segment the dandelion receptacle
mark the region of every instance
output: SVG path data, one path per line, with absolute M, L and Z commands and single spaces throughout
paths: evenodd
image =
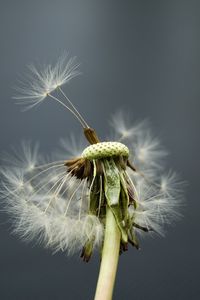
M 100 140 L 95 130 L 91 128 L 64 91 L 63 86 L 79 74 L 79 66 L 75 57 L 71 58 L 64 54 L 55 65 L 46 65 L 42 71 L 31 64 L 29 68 L 29 73 L 18 88 L 17 103 L 24 105 L 25 110 L 33 107 L 48 99 L 60 104 L 71 113 L 81 125 L 84 142 L 79 148 L 73 136 L 70 140 L 62 140 L 61 144 L 63 149 L 54 151 L 51 159 L 39 156 L 38 144 L 34 146 L 31 142 L 24 142 L 18 150 L 15 146 L 13 155 L 7 154 L 3 158 L 4 164 L 1 170 L 1 197 L 4 202 L 6 210 L 12 215 L 13 231 L 26 240 L 36 240 L 54 251 L 64 251 L 70 254 L 78 251 L 82 259 L 87 262 L 90 260 L 95 249 L 99 251 L 101 259 L 100 272 L 95 296 L 95 300 L 110 300 L 112 297 L 119 255 L 128 250 L 130 244 L 136 249 L 140 248 L 140 235 L 164 235 L 166 227 L 181 216 L 178 209 L 182 199 L 182 189 L 175 173 L 171 171 L 163 174 L 163 159 L 166 153 L 159 140 L 151 135 L 148 122 L 142 122 L 130 125 L 127 120 L 127 116 L 119 112 L 112 116 L 111 121 L 113 136 L 108 140 Z

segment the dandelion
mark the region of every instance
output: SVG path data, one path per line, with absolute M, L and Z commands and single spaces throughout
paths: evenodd
M 31 73 L 18 89 L 20 95 L 16 97 L 19 103 L 31 108 L 47 99 L 53 100 L 69 110 L 80 123 L 87 142 L 86 147 L 77 149 L 77 145 L 83 146 L 81 142 L 76 143 L 73 137 L 69 140 L 61 140 L 64 152 L 56 151 L 57 162 L 40 157 L 38 145 L 33 148 L 30 142 L 22 144 L 22 148 L 14 152 L 14 156 L 6 155 L 5 164 L 1 171 L 2 178 L 1 193 L 8 211 L 12 215 L 14 231 L 26 240 L 35 239 L 54 251 L 66 251 L 70 254 L 79 251 L 83 260 L 88 262 L 95 248 L 100 250 L 101 256 L 101 264 L 95 299 L 110 300 L 112 295 L 119 255 L 128 249 L 129 244 L 138 249 L 140 248 L 140 236 L 157 234 L 164 235 L 165 227 L 181 216 L 177 209 L 180 204 L 181 196 L 181 186 L 175 174 L 171 171 L 166 175 L 162 175 L 162 162 L 166 152 L 161 146 L 159 140 L 151 136 L 146 121 L 129 127 L 121 113 L 114 115 L 111 124 L 113 128 L 115 138 L 107 141 L 100 141 L 94 129 L 89 126 L 81 114 L 63 91 L 62 86 L 80 73 L 77 69 L 79 65 L 74 58 L 68 59 L 63 55 L 56 65 L 46 65 L 42 72 L 33 66 L 29 67 Z

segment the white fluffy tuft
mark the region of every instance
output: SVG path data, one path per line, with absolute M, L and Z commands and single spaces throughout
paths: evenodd
M 139 123 L 132 127 L 126 117 L 121 111 L 112 116 L 111 124 L 114 130 L 114 136 L 117 137 L 118 141 L 123 141 L 128 147 L 131 154 L 130 159 L 136 169 L 136 173 L 129 169 L 126 172 L 129 179 L 135 190 L 135 196 L 137 203 L 137 208 L 135 209 L 130 205 L 129 211 L 135 223 L 154 232 L 164 235 L 165 230 L 165 226 L 170 224 L 181 216 L 179 209 L 183 202 L 182 191 L 183 186 L 178 177 L 174 172 L 170 171 L 166 175 L 162 175 L 163 165 L 163 160 L 167 154 L 167 152 L 161 144 L 158 138 L 153 137 L 151 133 L 149 123 L 146 121 Z M 137 233 L 142 234 L 142 230 L 136 228 L 134 229 Z
M 19 95 L 13 97 L 18 100 L 17 104 L 22 104 L 26 106 L 25 110 L 29 109 L 39 104 L 52 92 L 59 87 L 69 82 L 73 78 L 80 74 L 78 70 L 79 65 L 76 61 L 76 57 L 68 58 L 68 55 L 64 53 L 60 58 L 55 65 L 48 65 L 44 66 L 42 70 L 33 65 L 28 65 L 29 72 L 23 80 L 19 80 L 19 87 L 15 88 Z
M 136 138 L 139 136 L 146 126 L 147 126 L 148 122 L 146 121 L 139 122 L 134 125 L 131 124 L 127 115 L 125 115 L 122 111 L 118 111 L 118 112 L 112 115 L 110 123 L 112 128 L 113 128 L 114 134 L 114 139 L 124 142 L 128 142 L 132 141 L 134 143 Z
M 12 214 L 13 226 L 13 231 L 21 236 L 24 240 L 31 240 L 35 239 L 39 242 L 41 242 L 47 247 L 51 247 L 56 251 L 60 250 L 72 253 L 75 251 L 80 250 L 89 239 L 94 240 L 94 246 L 98 245 L 102 242 L 103 232 L 103 226 L 97 217 L 88 214 L 87 210 L 88 204 L 88 188 L 86 180 L 80 181 L 67 174 L 64 162 L 46 163 L 42 165 L 35 165 L 36 154 L 31 152 L 30 147 L 30 143 L 27 144 L 23 143 L 23 151 L 21 151 L 22 157 L 18 156 L 17 161 L 15 156 L 9 158 L 9 166 L 1 169 L 2 182 L 1 187 L 1 196 L 4 200 L 5 204 L 5 209 Z M 27 168 L 26 161 L 27 156 L 29 163 L 34 163 L 34 168 Z M 21 161 L 21 167 L 18 165 Z
M 61 138 L 60 140 L 60 144 L 62 148 L 58 153 L 59 157 L 64 157 L 64 158 L 68 157 L 71 158 L 75 157 L 79 157 L 82 155 L 83 149 L 85 149 L 87 145 L 87 144 L 84 138 L 84 141 L 81 135 L 81 137 L 77 139 L 74 135 L 71 134 L 69 138 Z
M 173 175 L 169 177 L 168 176 L 161 177 L 161 182 L 159 182 L 159 176 L 157 182 L 151 182 L 144 178 L 134 180 L 134 175 L 132 178 L 134 184 L 137 192 L 137 197 L 136 199 L 137 205 L 136 209 L 130 208 L 130 213 L 133 217 L 136 224 L 146 228 L 150 231 L 157 233 L 164 236 L 166 225 L 169 225 L 181 217 L 181 215 L 179 212 L 180 206 L 182 202 L 182 189 L 179 190 L 180 184 L 175 176 L 174 172 Z M 169 178 L 167 186 L 163 187 L 163 180 L 167 180 Z M 140 231 L 136 230 L 141 234 L 144 232 Z M 170 180 L 173 178 L 173 181 Z

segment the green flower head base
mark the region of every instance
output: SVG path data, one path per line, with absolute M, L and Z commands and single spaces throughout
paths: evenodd
M 88 146 L 84 151 L 83 150 L 82 157 L 90 160 L 96 159 L 100 159 L 112 157 L 117 157 L 121 156 L 124 157 L 128 157 L 129 155 L 129 150 L 124 144 L 117 142 L 102 142 L 92 145 Z

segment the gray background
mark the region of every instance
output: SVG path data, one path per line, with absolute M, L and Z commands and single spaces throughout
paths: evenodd
M 133 120 L 150 118 L 155 133 L 162 137 L 163 143 L 171 152 L 167 162 L 168 166 L 178 171 L 189 184 L 186 190 L 187 205 L 184 211 L 184 218 L 174 227 L 169 229 L 167 237 L 142 240 L 142 250 L 138 252 L 132 248 L 120 258 L 114 297 L 117 300 L 132 299 L 136 300 L 153 299 L 199 299 L 200 286 L 199 265 L 200 258 L 199 243 L 199 212 L 200 208 L 199 193 L 199 125 L 200 25 L 200 2 L 192 0 L 150 1 L 86 1 L 67 0 L 47 1 L 43 0 L 27 1 L 1 0 L 0 5 L 0 57 L 1 61 L 0 74 L 1 83 L 0 136 L 1 150 L 10 151 L 10 146 L 19 144 L 22 139 L 29 139 L 40 142 L 42 151 L 50 152 L 56 147 L 60 136 L 68 136 L 71 131 L 80 136 L 80 128 L 71 115 L 54 103 L 48 102 L 35 109 L 22 114 L 11 98 L 13 93 L 12 87 L 16 82 L 17 76 L 25 71 L 25 65 L 34 61 L 47 62 L 54 60 L 65 49 L 73 55 L 77 55 L 82 64 L 83 75 L 72 82 L 65 89 L 70 97 L 102 137 L 107 135 L 109 115 L 120 107 L 129 113 Z M 10 235 L 6 215 L 1 212 L 0 241 L 0 300 L 63 299 L 75 300 L 92 299 L 98 274 L 99 258 L 97 254 L 93 256 L 89 264 L 85 264 L 76 256 L 70 258 L 61 253 L 52 256 L 51 252 L 39 246 L 23 244 L 17 237 Z

